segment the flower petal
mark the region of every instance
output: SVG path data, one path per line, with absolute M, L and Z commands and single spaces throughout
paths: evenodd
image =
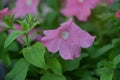
M 41 41 L 44 45 L 45 46 L 46 46 L 49 51 L 54 53 L 58 51 L 60 47 L 60 43 L 61 45 L 60 40 L 60 39 L 56 37 L 57 38 L 44 37 L 43 37 Z
M 73 41 L 71 42 L 77 45 L 80 45 L 80 47 L 85 48 L 86 48 L 90 47 L 93 43 L 95 39 L 95 37 L 90 35 L 89 33 L 83 30 L 78 26 L 74 23 L 72 21 L 72 23 L 70 27 L 70 39 Z
M 91 36 L 88 32 L 84 31 L 80 31 L 78 36 L 79 38 L 79 43 L 82 48 L 86 48 L 90 47 L 93 43 L 95 39 L 95 36 Z
M 101 0 L 87 0 L 87 1 L 88 4 L 86 4 L 90 6 L 88 7 L 92 9 L 95 8 L 100 1 Z
M 59 53 L 62 58 L 66 60 L 74 60 L 72 59 L 76 58 L 80 56 L 80 51 L 81 51 L 80 47 L 75 44 L 70 44 L 66 42 L 62 42 L 60 48 Z
M 87 21 L 88 18 L 91 13 L 90 9 L 86 7 L 80 7 L 82 8 L 77 11 L 75 16 L 79 19 L 77 20 L 83 21 Z

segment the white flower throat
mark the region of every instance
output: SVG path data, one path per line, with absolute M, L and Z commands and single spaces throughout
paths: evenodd
M 67 40 L 69 36 L 69 32 L 65 31 L 61 33 L 61 37 L 65 40 Z
M 80 3 L 83 3 L 85 1 L 83 0 L 79 0 Z
M 33 5 L 32 4 L 32 0 L 26 0 L 26 4 L 29 6 Z

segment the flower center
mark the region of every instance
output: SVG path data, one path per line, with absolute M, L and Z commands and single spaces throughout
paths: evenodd
M 69 36 L 69 33 L 66 31 L 65 31 L 61 33 L 61 37 L 65 40 L 67 40 Z
M 26 0 L 26 4 L 29 6 L 33 5 L 32 4 L 32 0 Z
M 83 0 L 77 0 L 81 3 L 83 3 L 85 1 Z

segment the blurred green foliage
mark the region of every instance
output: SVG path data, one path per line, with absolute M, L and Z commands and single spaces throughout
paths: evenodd
M 91 15 L 88 20 L 87 22 L 81 22 L 74 18 L 75 23 L 77 24 L 83 29 L 87 31 L 93 35 L 97 37 L 96 38 L 94 45 L 87 49 L 82 49 L 81 56 L 78 58 L 74 60 L 64 60 L 60 58 L 58 54 L 52 54 L 45 49 L 43 45 L 37 42 L 37 43 L 32 42 L 32 46 L 29 45 L 28 47 L 24 46 L 22 46 L 14 40 L 19 36 L 25 33 L 22 32 L 14 31 L 14 33 L 13 33 L 8 36 L 7 28 L 5 31 L 0 32 L 0 61 L 2 61 L 5 65 L 8 71 L 8 73 L 5 79 L 8 80 L 120 80 L 120 19 L 116 18 L 115 15 L 116 11 L 120 11 L 120 1 L 116 0 L 113 5 L 104 5 L 100 4 L 96 7 L 98 8 L 93 9 Z M 67 18 L 59 13 L 62 6 L 61 4 L 61 0 L 41 0 L 38 7 L 39 13 L 38 21 L 36 21 L 36 20 L 32 22 L 32 17 L 28 16 L 27 15 L 27 20 L 30 22 L 26 22 L 25 23 L 26 19 L 23 20 L 19 19 L 21 22 L 17 20 L 13 21 L 6 17 L 4 20 L 9 22 L 5 22 L 13 27 L 12 22 L 19 22 L 23 27 L 25 31 L 27 27 L 23 26 L 29 24 L 30 27 L 32 23 L 32 27 L 30 28 L 25 32 L 27 34 L 33 27 L 37 27 L 43 29 L 43 30 L 50 29 L 56 29 L 60 24 L 61 23 L 67 20 Z M 44 12 L 44 7 L 41 5 L 44 4 L 49 8 L 52 10 L 49 12 L 44 16 L 42 14 L 43 10 Z M 7 6 L 7 5 L 3 4 L 4 0 L 0 0 L 0 10 Z M 11 4 L 15 4 L 11 2 L 8 6 L 8 7 L 12 8 Z M 5 44 L 5 49 L 4 46 L 4 42 Z M 39 23 L 41 24 L 36 24 Z

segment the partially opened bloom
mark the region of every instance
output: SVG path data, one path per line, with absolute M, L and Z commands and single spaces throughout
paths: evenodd
M 15 16 L 16 18 L 21 17 L 23 17 L 28 13 L 32 15 L 35 15 L 37 12 L 37 7 L 39 3 L 39 0 L 17 0 L 16 2 L 16 6 L 12 11 L 12 12 Z
M 71 19 L 67 22 L 62 23 L 60 27 L 54 30 L 46 30 L 44 31 L 45 37 L 42 38 L 41 42 L 42 42 L 44 46 L 46 46 L 49 51 L 54 53 L 58 51 L 59 51 L 60 56 L 64 59 L 69 60 L 67 59 L 72 59 L 76 58 L 80 56 L 81 48 L 87 48 L 91 46 L 93 44 L 95 37 L 90 35 L 89 33 L 83 30 L 78 26 L 74 23 L 72 19 Z
M 9 15 L 10 13 L 10 12 L 8 8 L 5 8 L 1 10 L 0 13 L 0 22 L 5 15 Z
M 5 8 L 1 10 L 0 13 L 0 32 L 4 29 L 4 25 L 2 24 L 2 20 L 5 15 L 10 15 L 10 12 L 8 8 Z
M 120 19 L 120 12 L 116 12 L 116 15 L 115 16 Z
M 29 36 L 30 41 L 41 41 L 41 39 L 42 38 L 41 35 L 37 33 L 40 33 L 40 29 L 38 29 L 36 28 L 36 29 L 33 29 L 29 32 L 28 36 Z M 21 36 L 21 38 L 20 37 L 17 38 L 17 40 L 20 44 L 24 45 L 24 42 L 22 40 L 26 41 L 26 36 L 24 35 Z M 14 25 L 14 27 L 16 28 L 16 30 L 21 30 L 22 31 L 22 27 L 20 25 L 17 24 Z M 13 30 L 9 30 L 9 33 L 13 32 Z M 21 38 L 23 38 L 21 39 Z
M 65 8 L 61 10 L 61 13 L 64 15 L 69 17 L 70 16 L 75 16 L 79 19 L 78 20 L 82 21 L 86 21 L 88 19 L 88 15 L 89 17 L 91 13 L 91 9 L 95 8 L 99 1 L 100 0 L 67 0 L 66 3 L 66 4 Z

